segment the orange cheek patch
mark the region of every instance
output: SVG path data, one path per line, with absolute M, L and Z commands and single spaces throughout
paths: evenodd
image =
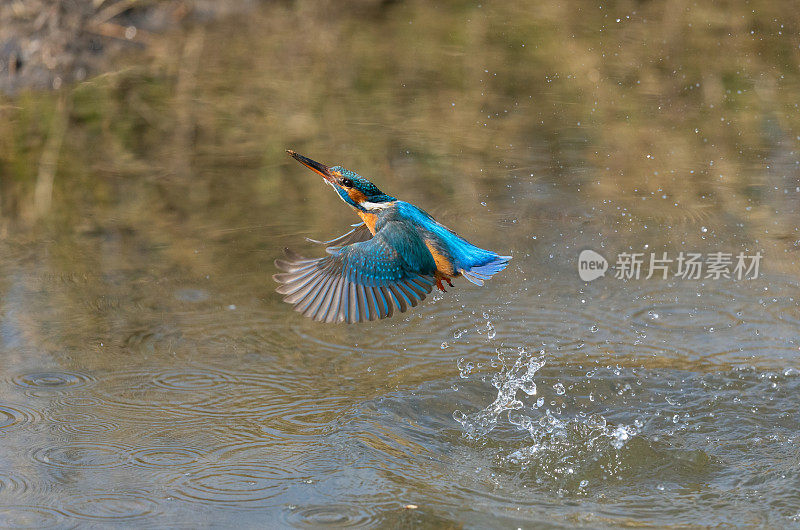
M 365 201 L 366 200 L 366 196 L 364 194 L 357 190 L 353 189 L 348 189 L 347 192 L 351 199 L 358 204 Z

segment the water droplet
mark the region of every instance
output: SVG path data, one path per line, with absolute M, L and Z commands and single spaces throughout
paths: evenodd
M 605 418 L 601 415 L 597 414 L 593 414 L 588 418 L 585 425 L 591 429 L 605 429 L 607 424 Z
M 462 356 L 457 362 L 457 366 L 459 370 L 461 378 L 467 378 L 472 372 L 474 368 L 474 364 L 470 361 L 466 361 Z
M 623 425 L 619 425 L 611 434 L 612 438 L 612 445 L 617 449 L 621 449 L 634 433 L 631 428 Z

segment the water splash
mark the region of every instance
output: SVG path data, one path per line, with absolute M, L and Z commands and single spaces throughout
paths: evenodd
M 525 404 L 517 398 L 517 394 L 520 390 L 529 396 L 537 395 L 537 386 L 533 379 L 536 373 L 545 363 L 543 350 L 536 355 L 520 347 L 517 351 L 517 356 L 512 365 L 506 358 L 506 354 L 501 349 L 498 354 L 499 370 L 492 378 L 491 383 L 498 391 L 498 395 L 494 402 L 484 409 L 473 414 L 466 414 L 458 410 L 454 411 L 453 416 L 462 426 L 467 436 L 474 439 L 486 435 L 494 429 L 501 414 L 507 411 L 522 409 Z M 464 364 L 463 359 L 459 359 L 459 367 L 462 378 L 467 376 L 471 371 L 465 371 L 462 367 L 471 366 L 472 362 Z
M 461 425 L 467 438 L 477 440 L 485 437 L 502 423 L 528 434 L 522 448 L 517 441 L 505 439 L 507 432 L 502 430 L 502 436 L 513 448 L 499 457 L 501 461 L 513 465 L 519 470 L 536 472 L 538 482 L 545 479 L 557 483 L 559 491 L 582 495 L 587 493 L 588 482 L 585 477 L 611 477 L 618 473 L 621 460 L 621 450 L 640 432 L 641 422 L 630 425 L 609 423 L 602 414 L 588 412 L 570 404 L 568 389 L 562 381 L 552 383 L 552 398 L 539 395 L 535 376 L 545 364 L 545 352 L 541 350 L 534 354 L 520 347 L 515 355 L 509 355 L 509 350 L 499 350 L 497 360 L 489 364 L 500 369 L 491 377 L 491 383 L 498 391 L 496 399 L 482 410 L 468 414 L 456 409 L 452 415 Z M 461 358 L 458 363 L 462 378 L 468 377 L 473 372 L 463 367 L 472 365 Z M 588 380 L 595 374 L 593 370 L 585 374 Z M 593 396 L 589 393 L 588 402 L 594 402 Z M 546 386 L 542 386 L 544 393 L 550 392 Z

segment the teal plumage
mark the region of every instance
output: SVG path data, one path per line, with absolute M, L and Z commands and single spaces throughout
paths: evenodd
M 359 322 L 389 317 L 396 311 L 403 312 L 421 302 L 432 290 L 435 284 L 444 291 L 442 282 L 461 275 L 478 285 L 506 267 L 511 258 L 474 246 L 415 206 L 382 193 L 374 184 L 353 172 L 337 166 L 329 167 L 290 151 L 290 155 L 325 178 L 344 201 L 354 208 L 363 221 L 346 234 L 328 241 L 311 241 L 328 245 L 328 256 L 316 259 L 306 259 L 287 250 L 287 260 L 276 260 L 276 266 L 284 272 L 275 275 L 274 279 L 281 284 L 276 290 L 302 314 L 319 321 L 332 322 Z

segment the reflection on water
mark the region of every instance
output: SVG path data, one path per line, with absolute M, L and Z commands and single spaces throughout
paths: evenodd
M 349 526 L 615 526 L 626 524 L 790 525 L 799 519 L 796 395 L 800 392 L 797 213 L 800 196 L 800 116 L 795 102 L 800 80 L 794 67 L 800 23 L 791 4 L 759 2 L 727 7 L 637 4 L 540 6 L 532 13 L 525 3 L 439 5 L 411 1 L 359 6 L 346 12 L 322 5 L 262 5 L 245 18 L 206 23 L 152 39 L 152 45 L 123 59 L 119 69 L 56 93 L 27 93 L 0 106 L 0 351 L 4 372 L 0 382 L 0 526 L 59 527 L 87 524 Z M 511 267 L 480 290 L 461 283 L 402 317 L 356 326 L 322 326 L 292 313 L 274 292 L 272 261 L 287 244 L 339 235 L 355 218 L 323 184 L 284 156 L 286 147 L 358 170 L 388 192 L 418 204 L 477 244 L 513 253 Z M 588 284 L 577 277 L 577 255 L 589 248 L 610 259 L 622 252 L 761 252 L 764 256 L 758 280 L 615 279 L 612 271 Z M 39 169 L 56 156 L 56 174 Z

